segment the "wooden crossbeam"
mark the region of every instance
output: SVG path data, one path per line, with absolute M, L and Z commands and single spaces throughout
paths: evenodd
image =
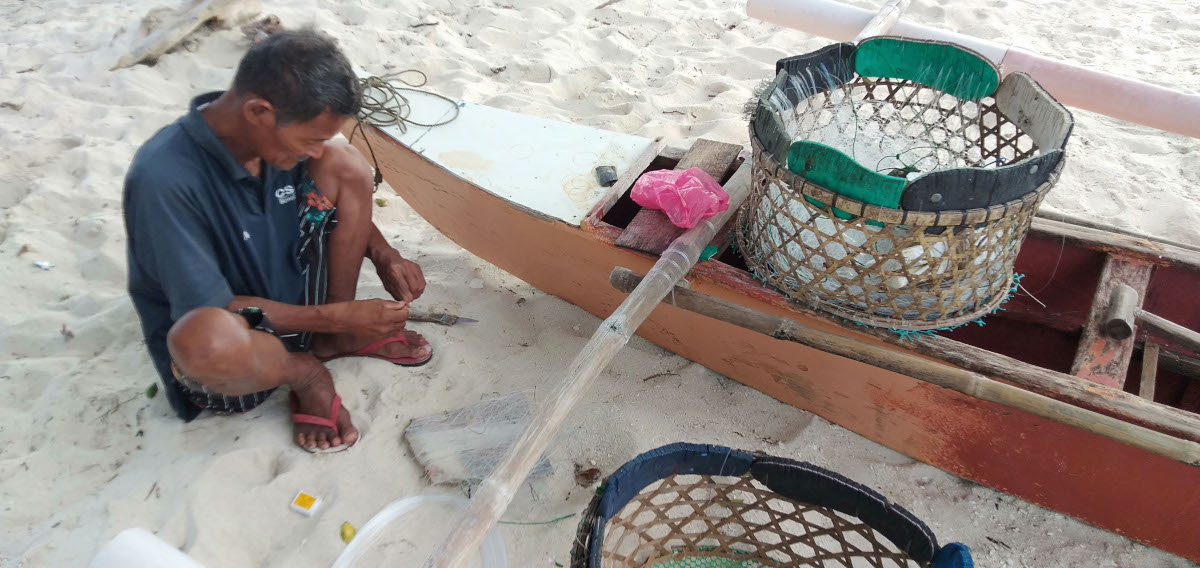
M 1088 319 L 1085 324 L 1071 370 L 1071 374 L 1119 389 L 1123 387 L 1136 343 L 1136 334 L 1122 339 L 1115 339 L 1105 334 L 1104 325 L 1110 301 L 1118 284 L 1125 284 L 1137 292 L 1136 307 L 1140 308 L 1154 267 L 1148 263 L 1121 259 L 1109 254 L 1106 258 L 1094 296 Z

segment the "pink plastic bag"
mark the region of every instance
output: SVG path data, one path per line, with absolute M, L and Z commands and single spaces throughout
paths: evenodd
M 674 225 L 683 228 L 690 228 L 700 221 L 713 216 L 728 209 L 729 203 L 729 196 L 716 180 L 699 168 L 692 168 L 685 170 L 658 170 L 645 173 L 636 182 L 631 193 L 632 199 L 643 207 L 662 210 Z

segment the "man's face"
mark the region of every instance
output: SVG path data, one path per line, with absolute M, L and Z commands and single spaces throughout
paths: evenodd
M 326 142 L 338 134 L 349 117 L 332 113 L 327 110 L 314 119 L 304 122 L 294 122 L 280 128 L 276 123 L 274 109 L 268 111 L 256 113 L 251 121 L 251 136 L 258 154 L 266 162 L 277 169 L 290 170 L 307 158 L 319 159 L 323 153 Z

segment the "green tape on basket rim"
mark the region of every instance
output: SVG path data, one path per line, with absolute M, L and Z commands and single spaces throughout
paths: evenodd
M 976 53 L 951 44 L 936 42 L 915 41 L 890 38 L 872 38 L 861 42 L 854 55 L 854 69 L 859 76 L 906 79 L 935 88 L 963 100 L 977 100 L 994 94 L 1000 83 L 999 73 L 994 65 Z
M 788 153 L 788 170 L 820 186 L 852 199 L 865 203 L 895 209 L 899 207 L 900 199 L 907 183 L 905 178 L 890 176 L 873 171 L 863 166 L 841 151 L 821 143 L 803 140 L 792 143 Z M 842 220 L 852 220 L 855 216 L 834 207 L 833 214 Z M 805 195 L 807 201 L 822 209 L 826 205 Z M 868 223 L 879 224 L 876 220 Z

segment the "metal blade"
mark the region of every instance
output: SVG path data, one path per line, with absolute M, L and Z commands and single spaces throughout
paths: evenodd
M 451 326 L 457 323 L 476 323 L 479 321 L 471 318 L 461 317 L 456 315 L 447 313 L 435 313 L 419 311 L 410 311 L 409 317 L 409 321 L 416 322 L 425 322 L 438 324 L 446 326 Z

